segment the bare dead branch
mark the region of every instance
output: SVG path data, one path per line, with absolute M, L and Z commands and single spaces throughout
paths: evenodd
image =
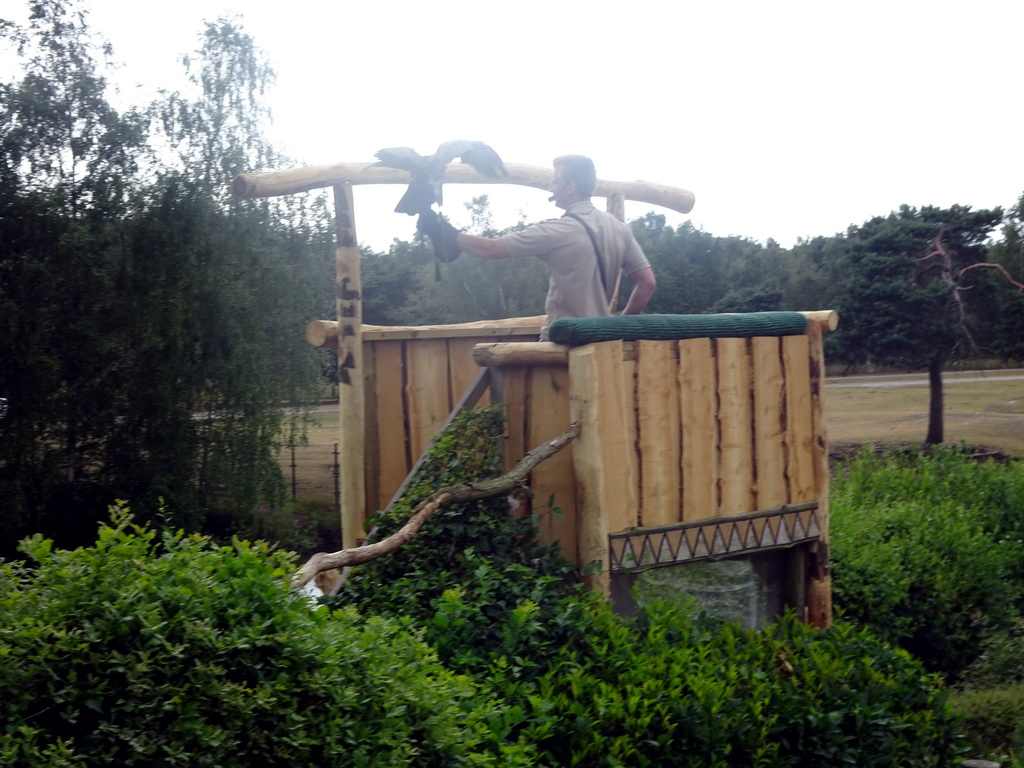
M 448 487 L 440 489 L 419 504 L 405 524 L 396 532 L 379 542 L 336 552 L 314 554 L 293 576 L 291 587 L 297 589 L 303 587 L 319 573 L 323 571 L 366 563 L 392 552 L 413 538 L 431 514 L 449 504 L 466 502 L 508 493 L 523 483 L 532 470 L 539 464 L 561 450 L 580 434 L 580 425 L 574 422 L 567 431 L 555 438 L 533 449 L 522 458 L 511 471 L 501 477 Z
M 994 269 L 1000 272 L 1007 282 L 1019 290 L 1024 291 L 1024 284 L 1017 281 L 1010 275 L 1003 265 L 996 263 L 976 263 L 966 267 L 958 272 L 956 276 L 958 280 L 964 276 L 968 272 L 980 268 L 989 268 Z

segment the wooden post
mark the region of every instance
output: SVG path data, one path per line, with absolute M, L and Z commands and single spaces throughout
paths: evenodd
M 810 623 L 822 628 L 830 628 L 832 617 L 831 578 L 828 568 L 829 536 L 829 462 L 824 398 L 825 372 L 822 331 L 820 326 L 814 325 L 809 327 L 807 333 L 810 357 L 811 407 L 814 437 L 814 478 L 819 506 L 820 540 L 810 547 L 812 560 L 808 582 L 808 616 Z
M 569 352 L 570 390 L 570 419 L 581 426 L 580 436 L 574 446 L 573 457 L 579 507 L 578 554 L 580 564 L 600 563 L 600 571 L 587 577 L 591 586 L 606 595 L 610 593 L 609 549 L 608 534 L 636 524 L 638 510 L 637 476 L 625 425 L 631 400 L 621 375 L 622 342 L 616 341 L 575 347 Z
M 336 302 L 338 322 L 338 369 L 339 387 L 340 471 L 341 477 L 340 508 L 343 548 L 356 547 L 362 532 L 360 526 L 366 504 L 365 469 L 365 412 L 364 371 L 362 349 L 362 295 L 359 248 L 356 236 L 352 185 L 346 183 L 334 186 L 336 225 Z
M 625 222 L 625 195 L 620 192 L 610 193 L 606 199 L 606 208 L 608 213 L 614 216 L 621 221 Z M 615 276 L 615 284 L 609 309 L 612 314 L 616 313 L 619 289 L 621 281 L 621 269 Z

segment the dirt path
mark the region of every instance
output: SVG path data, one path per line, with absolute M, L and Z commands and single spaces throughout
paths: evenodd
M 826 379 L 826 387 L 880 387 L 884 388 L 918 386 L 928 386 L 928 374 L 888 374 L 886 375 L 866 375 L 853 377 L 831 378 Z M 980 371 L 946 372 L 943 376 L 943 385 L 952 385 L 960 383 L 975 383 L 993 381 L 1015 381 L 1024 380 L 1024 369 L 1009 369 L 996 371 Z

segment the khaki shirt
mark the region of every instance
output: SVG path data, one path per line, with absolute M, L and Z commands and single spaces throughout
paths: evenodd
M 545 305 L 547 317 L 541 338 L 547 338 L 547 326 L 560 318 L 597 317 L 608 316 L 619 273 L 623 271 L 628 275 L 648 267 L 649 263 L 628 226 L 610 214 L 599 210 L 588 200 L 571 205 L 562 218 L 543 221 L 503 237 L 510 258 L 537 257 L 546 264 L 549 274 L 549 288 Z M 603 286 L 594 246 L 582 223 L 567 214 L 578 214 L 596 236 L 608 284 Z

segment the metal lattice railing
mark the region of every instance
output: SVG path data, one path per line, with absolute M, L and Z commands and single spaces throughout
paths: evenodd
M 650 568 L 699 560 L 731 557 L 771 549 L 783 548 L 818 539 L 821 534 L 818 501 L 812 501 L 796 504 L 790 504 L 737 516 L 714 518 L 665 526 L 629 529 L 609 535 L 611 567 L 613 571 L 634 572 Z

